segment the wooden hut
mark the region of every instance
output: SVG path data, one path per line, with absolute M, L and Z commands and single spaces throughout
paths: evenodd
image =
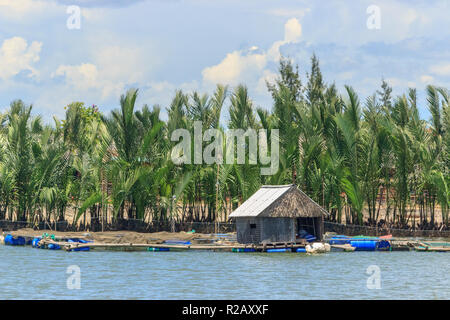
M 300 238 L 307 233 L 316 237 L 317 241 L 323 239 L 323 219 L 328 213 L 308 196 L 294 185 L 264 185 L 239 207 L 228 216 L 236 222 L 237 242 L 245 244 L 291 243 L 300 242 Z

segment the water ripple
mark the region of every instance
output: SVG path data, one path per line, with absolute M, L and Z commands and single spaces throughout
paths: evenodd
M 0 267 L 2 271 L 0 278 L 0 299 L 450 299 L 450 255 L 445 253 L 390 252 L 329 253 L 324 255 L 310 256 L 302 254 L 282 254 L 198 252 L 67 252 L 0 246 Z M 69 276 L 66 271 L 69 265 L 78 265 L 81 270 L 81 290 L 67 290 L 66 281 Z M 371 265 L 379 266 L 381 273 L 381 289 L 368 289 L 366 269 Z

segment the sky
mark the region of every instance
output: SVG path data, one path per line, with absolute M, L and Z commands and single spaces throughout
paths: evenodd
M 104 113 L 118 107 L 121 94 L 131 87 L 139 88 L 138 106 L 159 104 L 162 108 L 162 118 L 168 117 L 165 110 L 177 89 L 212 94 L 217 83 L 229 85 L 231 89 L 241 83 L 247 85 L 255 106 L 270 109 L 273 105 L 265 84 L 276 79 L 280 55 L 289 57 L 299 68 L 303 83 L 310 66 L 310 57 L 314 52 L 319 59 L 325 82 L 336 84 L 340 92 L 344 95 L 344 85 L 352 85 L 358 94 L 362 103 L 380 87 L 383 78 L 393 87 L 394 95 L 404 94 L 410 86 L 418 89 L 420 114 L 425 119 L 429 119 L 424 88 L 429 84 L 450 88 L 450 5 L 448 1 L 390 0 L 351 1 L 285 0 L 88 0 L 0 0 L 0 112 L 5 111 L 13 100 L 20 99 L 34 106 L 32 111 L 50 122 L 53 116 L 64 118 L 64 106 L 74 101 L 80 101 L 88 105 L 97 104 Z

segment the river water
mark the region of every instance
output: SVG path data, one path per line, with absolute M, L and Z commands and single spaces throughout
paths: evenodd
M 243 253 L 194 251 L 190 252 L 72 252 L 43 250 L 26 247 L 0 246 L 0 299 L 282 299 L 450 299 L 450 253 L 428 252 L 332 252 L 320 255 L 309 255 L 298 253 Z M 79 269 L 80 289 L 73 288 L 75 273 L 66 273 L 71 265 Z

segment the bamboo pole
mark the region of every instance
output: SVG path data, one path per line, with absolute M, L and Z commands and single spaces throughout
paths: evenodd
M 85 243 L 65 242 L 55 241 L 51 239 L 43 239 L 38 243 L 41 245 L 55 244 L 68 251 L 75 249 L 90 248 L 106 248 L 104 249 L 112 248 L 120 249 L 141 248 L 161 248 L 202 250 L 221 250 L 228 251 L 234 249 L 248 248 L 250 246 L 241 244 L 225 245 L 180 245 L 139 243 L 135 244 L 131 243 L 116 244 L 110 243 Z M 267 246 L 265 245 L 252 245 L 251 247 L 257 250 L 264 250 L 264 248 L 290 248 L 294 249 L 306 246 L 303 244 L 292 244 L 276 244 Z
M 217 167 L 216 184 L 216 192 L 215 215 L 215 234 L 219 233 L 218 232 L 218 201 L 219 183 L 219 169 L 220 167 L 218 163 L 217 162 Z

